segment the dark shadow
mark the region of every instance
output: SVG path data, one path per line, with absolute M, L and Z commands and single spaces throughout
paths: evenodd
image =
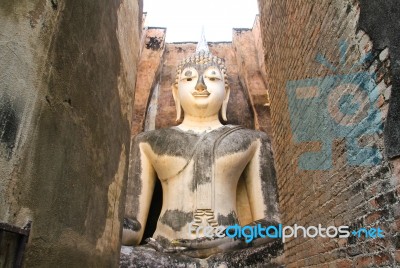
M 6 157 L 8 161 L 11 158 L 12 152 L 15 145 L 17 134 L 19 122 L 16 112 L 15 108 L 12 103 L 10 98 L 6 95 L 0 99 L 0 143 L 4 143 L 6 150 Z
M 141 244 L 145 244 L 145 239 L 153 236 L 154 233 L 156 229 L 158 218 L 159 218 L 162 206 L 162 201 L 163 197 L 162 192 L 162 187 L 160 182 L 158 178 L 155 184 L 155 188 L 153 194 L 148 217 Z

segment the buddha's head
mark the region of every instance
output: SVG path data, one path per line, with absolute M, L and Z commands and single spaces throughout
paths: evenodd
M 197 117 L 208 117 L 216 115 L 221 111 L 222 120 L 227 120 L 226 111 L 230 90 L 227 80 L 226 68 L 222 59 L 218 58 L 207 51 L 202 50 L 189 57 L 182 61 L 178 67 L 175 81 L 172 87 L 173 96 L 175 101 L 177 112 L 177 116 L 176 120 L 180 120 L 181 116 L 181 109 L 183 109 L 185 114 Z

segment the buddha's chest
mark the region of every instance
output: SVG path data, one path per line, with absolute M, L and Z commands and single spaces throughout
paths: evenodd
M 147 144 L 150 160 L 152 165 L 156 171 L 159 178 L 163 180 L 176 177 L 180 174 L 185 174 L 185 177 L 192 177 L 196 181 L 210 181 L 216 177 L 220 178 L 236 176 L 240 176 L 240 174 L 251 159 L 257 147 L 257 143 L 255 140 L 251 141 L 246 137 L 239 138 L 232 135 L 223 137 L 215 135 L 208 135 L 189 139 L 177 139 L 165 144 L 163 150 L 151 144 Z
M 191 177 L 198 181 L 209 181 L 213 178 L 239 177 L 248 163 L 249 163 L 251 158 L 252 149 L 250 146 L 247 150 L 238 152 L 231 154 L 227 154 L 219 156 L 213 156 L 207 152 L 198 152 L 191 158 L 185 158 L 174 156 L 157 156 L 152 159 L 152 164 L 158 176 L 162 180 L 169 179 L 177 177 L 181 175 L 186 178 Z

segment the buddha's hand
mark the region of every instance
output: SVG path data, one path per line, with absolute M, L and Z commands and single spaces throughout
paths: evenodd
M 132 245 L 136 245 L 140 243 L 140 240 L 138 231 L 142 230 L 141 229 L 141 225 L 140 222 L 135 219 L 124 218 L 123 227 L 122 241 L 122 245 L 128 246 Z
M 210 237 L 212 238 L 205 237 L 194 239 L 178 239 L 171 241 L 171 246 L 186 255 L 194 257 L 203 257 L 220 252 L 224 252 L 234 250 L 262 245 L 272 243 L 278 240 L 265 235 L 259 235 L 258 227 L 262 227 L 265 228 L 271 226 L 278 226 L 277 222 L 273 220 L 260 219 L 249 224 L 244 228 L 246 226 L 241 226 L 239 230 L 232 229 L 228 231 L 231 234 L 235 233 L 235 236 L 215 237 Z
M 195 257 L 204 258 L 217 253 L 231 250 L 238 247 L 238 244 L 242 244 L 239 240 L 227 237 L 215 237 L 211 238 L 201 237 L 203 238 L 191 239 L 178 239 L 171 241 L 171 246 L 179 251 L 183 254 L 188 256 Z
M 189 239 L 176 239 L 171 241 L 171 245 L 174 247 L 183 249 L 187 250 L 198 249 L 207 249 L 211 248 L 218 247 L 224 244 L 234 242 L 235 239 L 227 237 L 219 238 L 221 237 L 211 237 L 213 238 L 205 237 L 201 237 L 203 238 Z
M 278 226 L 279 224 L 276 220 L 264 219 L 261 219 L 254 221 L 247 225 L 251 226 L 255 226 L 259 224 L 260 224 L 264 227 L 273 226 Z

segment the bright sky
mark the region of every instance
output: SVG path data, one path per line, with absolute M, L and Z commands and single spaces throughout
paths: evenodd
M 213 42 L 220 41 L 232 41 L 232 28 L 252 28 L 256 15 L 258 12 L 257 0 L 247 0 L 245 1 L 231 0 L 144 0 L 144 10 L 147 14 L 145 25 L 151 27 L 167 27 L 166 42 L 178 42 L 193 41 L 197 42 L 200 38 L 202 26 L 204 26 L 206 39 Z

